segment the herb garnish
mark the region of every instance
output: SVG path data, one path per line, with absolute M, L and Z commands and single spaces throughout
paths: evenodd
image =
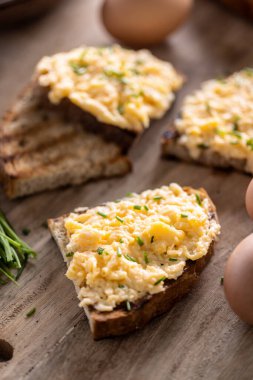
M 68 252 L 66 255 L 66 257 L 73 257 L 74 253 L 75 252 Z
M 155 201 L 161 200 L 163 197 L 161 196 L 156 196 L 152 199 Z
M 117 256 L 120 257 L 122 256 L 122 252 L 120 247 L 117 247 Z
M 235 136 L 239 139 L 242 139 L 242 136 L 240 132 L 236 130 L 234 130 L 229 133 Z
M 246 145 L 250 147 L 251 150 L 253 150 L 253 138 L 251 138 L 247 140 Z
M 124 112 L 124 105 L 120 104 L 119 104 L 117 108 L 118 112 L 122 115 Z
M 159 284 L 163 281 L 166 280 L 166 277 L 161 277 L 161 278 L 157 280 L 154 284 L 155 286 Z
M 100 247 L 97 248 L 97 253 L 100 255 L 102 255 L 104 251 L 104 248 Z
M 107 215 L 104 213 L 100 211 L 98 211 L 97 214 L 98 215 L 102 216 L 103 218 L 107 218 Z
M 126 287 L 122 284 L 119 284 L 118 286 L 119 288 L 123 288 Z
M 139 205 L 135 205 L 134 204 L 133 209 L 137 210 L 141 210 L 141 206 Z
M 35 257 L 36 253 L 22 240 L 19 238 L 9 224 L 3 213 L 0 210 L 0 283 L 5 284 L 8 279 L 16 283 L 16 281 L 19 277 L 24 269 L 26 264 L 29 257 Z
M 36 311 L 36 308 L 35 307 L 33 308 L 28 312 L 27 311 L 26 317 L 28 317 L 28 318 L 34 315 Z
M 119 241 L 122 245 L 123 242 L 123 239 L 121 237 Z
M 144 252 L 143 254 L 144 256 L 144 260 L 147 265 L 149 262 L 148 256 L 147 252 Z
M 125 255 L 124 255 L 126 259 L 133 262 L 137 262 L 136 259 L 131 256 L 127 254 Z
M 80 76 L 84 74 L 87 70 L 88 65 L 84 63 L 80 63 L 70 62 L 69 64 L 75 74 Z
M 220 284 L 223 285 L 224 281 L 224 277 L 222 276 L 220 279 Z
M 116 215 L 116 218 L 119 222 L 124 223 L 124 220 L 123 219 Z
M 247 67 L 243 69 L 243 73 L 244 72 L 249 76 L 253 76 L 253 68 Z
M 188 218 L 188 215 L 186 214 L 181 214 L 181 218 Z
M 126 301 L 126 307 L 128 311 L 131 311 L 131 305 L 129 301 Z
M 125 74 L 121 72 L 119 72 L 115 70 L 104 70 L 104 74 L 108 77 L 117 79 L 117 80 L 123 84 L 126 84 L 127 82 L 125 78 Z
M 175 258 L 169 258 L 169 261 L 174 262 L 179 261 Z
M 151 236 L 151 238 L 150 242 L 153 243 L 154 241 L 154 236 Z
M 239 116 L 235 116 L 234 118 L 233 125 L 233 131 L 238 131 L 239 129 L 239 123 L 240 117 Z
M 195 195 L 197 203 L 200 205 L 198 206 L 202 206 L 202 202 L 200 197 L 199 194 L 196 193 Z
M 141 237 L 138 236 L 136 239 L 137 242 L 139 246 L 143 246 L 144 244 L 143 239 L 142 241 Z
M 126 195 L 126 197 L 132 197 L 133 195 L 133 193 L 131 192 L 127 192 Z
M 147 205 L 144 205 L 143 208 L 147 211 L 149 211 L 149 209 Z

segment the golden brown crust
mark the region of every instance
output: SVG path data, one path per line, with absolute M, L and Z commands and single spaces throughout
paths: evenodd
M 178 142 L 180 136 L 176 130 L 175 126 L 171 126 L 164 134 L 161 142 L 162 156 L 166 158 L 169 157 L 175 157 L 185 161 L 192 162 L 211 167 L 227 169 L 232 168 L 241 171 L 245 173 L 249 173 L 246 167 L 246 160 L 244 159 L 227 158 L 223 156 L 217 152 L 215 152 L 210 149 L 203 149 L 200 155 L 197 159 L 192 158 L 189 151 L 187 147 L 180 144 Z
M 143 327 L 151 320 L 157 316 L 171 309 L 175 302 L 182 298 L 188 292 L 198 279 L 201 272 L 207 264 L 213 253 L 213 242 L 206 255 L 197 261 L 188 261 L 185 267 L 183 274 L 176 280 L 169 280 L 165 281 L 165 291 L 148 296 L 138 301 L 138 303 L 132 305 L 131 311 L 127 311 L 125 306 L 120 306 L 111 312 L 99 312 L 90 307 L 85 309 L 90 325 L 94 339 L 100 339 L 111 336 L 123 335 Z M 64 219 L 66 215 L 56 219 L 50 219 L 48 222 L 49 228 L 65 260 L 66 248 L 68 240 L 64 226 Z M 210 206 L 210 218 L 218 219 L 215 207 L 205 190 L 201 188 L 197 190 L 201 199 L 208 198 Z M 190 193 L 197 192 L 189 187 L 183 188 Z M 79 211 L 84 212 L 85 210 Z

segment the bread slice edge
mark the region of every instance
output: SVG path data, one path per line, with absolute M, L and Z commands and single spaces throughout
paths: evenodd
M 214 240 L 209 247 L 207 254 L 201 258 L 195 261 L 188 260 L 183 273 L 177 280 L 169 280 L 165 281 L 164 291 L 152 295 L 148 295 L 142 299 L 128 311 L 122 307 L 117 308 L 110 312 L 99 312 L 91 307 L 83 307 L 88 320 L 93 337 L 96 340 L 108 337 L 123 335 L 139 329 L 143 327 L 154 318 L 170 310 L 174 304 L 190 291 L 192 287 L 197 281 L 201 272 L 208 263 L 214 251 Z M 64 225 L 64 219 L 69 215 L 67 214 L 57 218 L 48 220 L 48 225 L 52 235 L 67 265 L 72 260 L 66 257 L 68 239 Z M 198 192 L 201 199 L 208 198 L 210 207 L 210 218 L 218 220 L 215 206 L 204 189 L 195 190 L 188 187 L 183 188 L 189 193 Z M 80 213 L 85 212 L 89 208 L 79 208 L 73 212 Z M 79 293 L 79 287 L 75 285 L 76 292 Z

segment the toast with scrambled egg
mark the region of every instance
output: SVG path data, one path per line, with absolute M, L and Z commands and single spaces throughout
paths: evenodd
M 169 310 L 173 304 L 189 291 L 198 278 L 213 252 L 213 244 L 220 231 L 215 207 L 205 191 L 201 189 L 196 190 L 174 184 L 153 190 L 147 190 L 140 194 L 131 194 L 119 201 L 106 203 L 98 207 L 79 209 L 67 215 L 48 221 L 49 227 L 68 267 L 66 275 L 74 283 L 80 302 L 88 318 L 91 330 L 95 339 L 125 334 L 142 327 L 155 317 Z
M 5 119 L 0 127 L 0 180 L 9 198 L 14 198 L 67 185 L 77 185 L 92 179 L 126 174 L 130 171 L 131 165 L 127 157 L 123 153 L 118 144 L 105 141 L 101 136 L 85 131 L 80 123 L 74 120 L 69 121 L 62 115 L 43 106 L 39 94 L 32 83 L 20 97 L 9 113 L 5 115 Z
M 44 91 L 44 100 L 48 106 L 57 110 L 71 120 L 75 119 L 82 123 L 86 130 L 101 134 L 110 141 L 115 141 L 123 147 L 125 151 L 130 147 L 136 137 L 149 127 L 151 120 L 161 118 L 171 106 L 175 97 L 175 92 L 181 88 L 184 79 L 170 63 L 161 60 L 152 55 L 150 51 L 144 50 L 134 51 L 115 45 L 107 47 L 82 47 L 42 58 L 37 66 L 35 74 L 39 88 Z
M 186 97 L 179 116 L 175 121 L 173 126 L 164 134 L 162 141 L 162 152 L 165 157 L 173 156 L 187 161 L 191 161 L 210 166 L 225 168 L 233 168 L 248 173 L 253 174 L 253 69 L 246 68 L 225 78 L 209 80 L 203 84 L 201 88 L 191 95 Z

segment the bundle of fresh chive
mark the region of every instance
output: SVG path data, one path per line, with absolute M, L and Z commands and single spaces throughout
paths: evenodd
M 29 257 L 35 257 L 36 253 L 23 241 L 19 238 L 10 225 L 7 220 L 3 213 L 0 210 L 0 285 L 6 284 L 10 280 L 16 283 L 22 272 L 26 264 Z

